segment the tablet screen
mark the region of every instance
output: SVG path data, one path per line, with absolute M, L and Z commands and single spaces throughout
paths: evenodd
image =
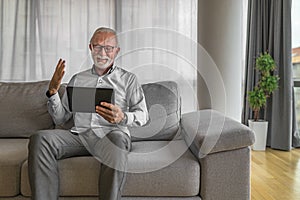
M 107 88 L 97 88 L 83 87 L 79 87 L 67 86 L 67 94 L 68 98 L 69 108 L 71 112 L 79 112 L 94 113 L 95 111 L 95 107 L 96 105 L 100 105 L 101 102 L 105 102 L 112 103 L 113 91 L 113 89 Z

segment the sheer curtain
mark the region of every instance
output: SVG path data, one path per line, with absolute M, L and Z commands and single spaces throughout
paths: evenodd
M 182 102 L 182 108 L 183 112 L 194 111 L 197 107 L 196 95 L 197 75 L 196 55 L 197 51 L 197 0 L 147 0 L 149 1 L 131 0 L 126 1 L 117 1 L 117 6 L 119 9 L 117 13 L 117 29 L 120 34 L 121 51 L 119 57 L 118 62 L 123 66 L 137 75 L 140 82 L 144 83 L 149 82 L 167 80 L 172 80 L 177 82 L 181 94 Z
M 115 29 L 119 32 L 121 51 L 117 59 L 117 64 L 137 75 L 141 83 L 152 82 L 163 80 L 173 80 L 177 82 L 181 91 L 183 112 L 195 110 L 197 106 L 196 94 L 197 76 L 196 58 L 197 52 L 197 0 L 128 0 L 124 1 L 118 0 L 29 0 L 25 1 L 13 0 L 0 0 L 0 7 L 1 11 L 0 20 L 1 35 L 0 40 L 0 81 L 32 81 L 50 79 L 59 58 L 65 59 L 67 64 L 67 71 L 63 81 L 67 82 L 73 74 L 90 67 L 92 63 L 90 57 L 88 47 L 89 40 L 94 30 L 100 26 L 107 26 Z
M 25 1 L 13 0 L 0 0 L 0 7 L 1 11 L 0 20 L 1 35 L 0 42 L 0 46 L 1 50 L 0 55 L 0 81 L 33 81 L 46 79 L 50 79 L 56 65 L 57 61 L 60 57 L 66 60 L 67 64 L 67 70 L 64 80 L 68 81 L 71 76 L 82 69 L 89 67 L 84 65 L 89 62 L 88 42 L 93 32 L 99 25 L 104 26 L 115 27 L 115 0 L 94 0 L 82 1 L 60 0 L 29 0 Z

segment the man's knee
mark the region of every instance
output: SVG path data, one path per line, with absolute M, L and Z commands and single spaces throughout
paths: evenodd
M 126 169 L 128 157 L 128 152 L 130 151 L 131 147 L 131 142 L 129 136 L 128 136 L 124 133 L 120 131 L 111 131 L 111 132 L 107 134 L 105 138 L 101 139 L 97 145 L 95 145 L 94 149 L 96 149 L 94 156 L 103 164 L 117 170 L 122 171 Z
M 131 145 L 131 141 L 128 135 L 125 133 L 121 131 L 111 131 L 111 132 L 107 134 L 107 138 L 115 145 L 121 149 L 125 150 L 130 151 Z
M 29 149 L 35 148 L 41 145 L 45 139 L 45 138 L 47 134 L 47 132 L 43 131 L 39 131 L 30 136 L 29 141 Z
M 48 131 L 50 130 L 41 130 L 30 136 L 29 145 L 28 144 L 29 153 L 31 154 L 35 154 L 41 151 L 44 152 L 45 152 L 45 150 L 49 152 L 49 149 L 52 153 L 56 153 L 54 152 L 56 148 L 53 144 L 52 139 L 53 139 L 52 136 L 53 136 L 51 132 Z

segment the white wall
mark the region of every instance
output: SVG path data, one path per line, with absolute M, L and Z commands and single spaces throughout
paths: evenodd
M 226 114 L 226 115 L 239 121 L 241 120 L 242 104 L 241 105 L 242 97 L 242 71 L 244 54 L 243 53 L 244 48 L 242 40 L 243 28 L 243 1 L 239 0 L 198 0 L 198 42 L 208 53 L 216 65 L 224 84 L 224 93 L 221 86 L 222 82 L 216 78 L 217 74 L 215 72 L 205 75 L 210 77 L 204 77 L 205 81 L 201 80 L 202 72 L 204 70 L 209 70 L 204 68 L 208 68 L 213 69 L 212 65 L 203 64 L 201 60 L 203 56 L 198 56 L 198 70 L 201 74 L 198 84 L 198 94 L 199 108 L 213 108 Z M 208 83 L 207 80 L 210 80 L 215 79 L 213 83 Z M 213 92 L 218 89 L 220 91 Z

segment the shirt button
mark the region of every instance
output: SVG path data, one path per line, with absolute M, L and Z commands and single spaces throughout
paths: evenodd
M 101 80 L 100 78 L 98 81 L 99 84 L 102 84 L 103 82 L 102 78 Z

